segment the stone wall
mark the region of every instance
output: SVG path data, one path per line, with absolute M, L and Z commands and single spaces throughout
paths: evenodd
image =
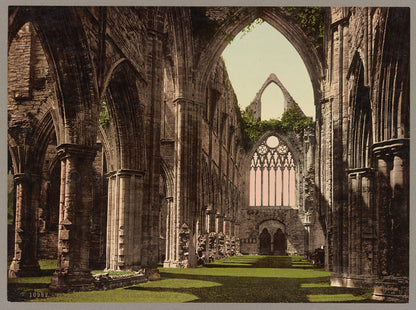
M 334 285 L 374 287 L 376 298 L 407 301 L 409 268 L 409 98 L 409 10 L 405 8 L 327 8 L 322 59 L 317 56 L 316 46 L 282 8 L 259 8 L 113 7 L 29 7 L 22 9 L 10 7 L 10 42 L 8 64 L 8 135 L 16 189 L 14 257 L 9 276 L 35 275 L 39 270 L 37 254 L 52 257 L 51 243 L 57 243 L 58 270 L 53 277 L 53 288 L 58 290 L 89 289 L 94 287 L 90 266 L 106 264 L 107 269 L 148 269 L 152 277 L 160 257 L 160 230 L 161 192 L 166 204 L 166 265 L 173 267 L 186 267 L 239 252 L 241 237 L 241 251 L 254 254 L 259 247 L 258 239 L 263 229 L 280 230 L 287 234 L 287 254 L 302 254 L 322 245 L 325 236 L 325 264 Z M 220 55 L 228 43 L 223 34 L 233 36 L 258 16 L 281 31 L 298 50 L 311 76 L 317 113 L 315 132 L 304 136 L 295 146 L 299 151 L 298 204 L 295 209 L 248 208 L 249 172 L 237 115 L 235 95 Z M 59 201 L 58 241 L 46 224 L 48 211 Z M 108 104 L 109 124 L 99 127 L 98 122 L 103 100 Z M 48 182 L 54 182 L 53 199 L 48 198 Z M 187 227 L 185 235 L 179 235 L 181 227 Z M 160 189 L 161 178 L 166 184 L 166 189 Z M 35 29 L 43 35 L 37 38 Z
M 273 238 L 273 236 L 278 229 L 281 229 L 287 240 L 287 244 L 286 255 L 305 255 L 305 228 L 303 224 L 304 213 L 296 209 L 283 208 L 277 207 L 246 207 L 241 209 L 239 220 L 241 224 L 240 227 L 240 239 L 241 253 L 253 255 L 258 254 L 260 245 L 259 237 L 265 227 Z
M 409 12 L 407 8 L 332 8 L 327 11 L 328 22 L 325 35 L 326 65 L 327 69 L 324 84 L 324 97 L 318 109 L 319 115 L 317 133 L 321 148 L 316 151 L 320 160 L 318 178 L 318 197 L 321 223 L 326 227 L 326 269 L 334 272 L 330 281 L 334 285 L 356 287 L 373 287 L 377 299 L 406 301 L 408 297 L 408 242 L 409 238 L 408 221 L 408 176 L 407 168 L 409 128 L 408 118 L 401 118 L 409 108 Z M 400 213 L 388 211 L 393 204 Z M 392 222 L 401 223 L 392 226 Z

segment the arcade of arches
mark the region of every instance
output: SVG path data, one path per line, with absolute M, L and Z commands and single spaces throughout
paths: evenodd
M 10 214 L 9 239 L 10 278 L 39 273 L 38 259 L 51 258 L 59 261 L 50 288 L 59 291 L 91 289 L 95 285 L 90 269 L 125 270 L 144 270 L 148 280 L 158 278 L 157 266 L 160 262 L 166 267 L 191 267 L 226 255 L 253 254 L 303 255 L 318 248 L 325 249 L 325 269 L 332 271 L 331 284 L 339 286 L 374 288 L 374 298 L 401 301 L 408 299 L 409 263 L 409 8 L 324 8 L 324 40 L 321 46 L 292 19 L 286 8 L 88 7 L 9 7 L 8 83 L 8 129 Z M 300 54 L 310 75 L 314 91 L 316 123 L 301 134 L 291 131 L 265 132 L 249 150 L 245 147 L 233 89 L 220 56 L 228 43 L 223 34 L 235 35 L 259 17 L 285 35 Z M 278 78 L 271 74 L 271 82 L 278 83 Z

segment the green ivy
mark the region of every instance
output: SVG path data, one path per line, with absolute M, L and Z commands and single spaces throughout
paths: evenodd
M 304 30 L 307 35 L 313 39 L 313 42 L 318 49 L 322 48 L 323 41 L 324 25 L 324 15 L 325 7 L 285 7 L 286 11 L 288 12 L 290 17 Z
M 258 18 L 252 22 L 241 31 L 242 35 L 241 35 L 240 39 L 244 38 L 247 34 L 251 32 L 257 25 L 259 25 L 263 24 L 264 21 L 260 18 Z
M 224 62 L 222 58 L 221 57 L 223 72 L 223 85 L 226 90 L 230 89 L 229 88 L 229 78 L 225 63 Z
M 301 135 L 302 135 L 305 129 L 313 125 L 312 119 L 301 114 L 296 106 L 295 106 L 284 112 L 280 120 L 274 119 L 259 121 L 254 118 L 252 114 L 247 108 L 242 112 L 237 108 L 237 117 L 242 129 L 244 145 L 243 145 L 246 150 L 250 149 L 252 146 L 265 132 L 277 130 L 286 132 L 293 131 Z
M 102 127 L 106 128 L 109 124 L 110 120 L 109 114 L 106 102 L 104 100 L 101 105 L 101 110 L 99 116 L 99 123 Z

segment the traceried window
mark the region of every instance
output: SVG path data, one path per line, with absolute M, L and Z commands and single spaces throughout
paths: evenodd
M 287 145 L 277 137 L 273 135 L 264 140 L 255 151 L 251 159 L 250 174 L 250 206 L 295 206 L 295 161 Z

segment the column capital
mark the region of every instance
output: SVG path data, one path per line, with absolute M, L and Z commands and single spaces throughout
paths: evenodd
M 143 170 L 127 169 L 120 169 L 118 170 L 106 173 L 105 175 L 108 179 L 109 178 L 117 176 L 122 177 L 134 176 L 138 176 L 140 177 L 145 175 L 147 171 Z
M 352 169 L 349 169 L 345 172 L 347 172 L 349 177 L 351 178 L 355 178 L 358 176 L 366 176 L 368 177 L 373 175 L 374 173 L 374 169 L 370 168 L 356 168 Z
M 178 97 L 174 99 L 173 102 L 174 105 L 178 105 L 185 104 L 194 107 L 198 107 L 198 108 L 203 106 L 203 103 L 198 101 L 194 99 L 191 99 L 183 97 Z
M 409 152 L 409 138 L 405 138 L 401 139 L 393 139 L 376 143 L 372 145 L 373 154 L 377 157 L 375 158 L 384 159 L 388 159 L 392 157 L 393 156 L 408 156 Z
M 95 157 L 97 151 L 96 147 L 87 146 L 83 145 L 71 144 L 62 144 L 58 146 L 57 145 L 58 156 L 61 160 L 65 158 L 72 157 L 88 159 L 93 160 Z
M 173 105 L 176 106 L 183 106 L 185 109 L 185 107 L 189 109 L 190 108 L 197 108 L 199 105 L 195 100 L 183 97 L 178 97 L 173 100 Z
M 213 214 L 214 212 L 213 207 L 212 209 L 212 204 L 207 204 L 209 205 L 205 206 L 205 212 L 208 214 Z
M 16 174 L 14 174 L 13 177 L 15 183 L 18 183 L 27 182 L 30 178 L 28 174 L 20 173 Z
M 13 177 L 15 183 L 30 182 L 35 183 L 40 181 L 41 177 L 40 175 L 27 173 L 17 173 L 19 174 L 14 174 Z

